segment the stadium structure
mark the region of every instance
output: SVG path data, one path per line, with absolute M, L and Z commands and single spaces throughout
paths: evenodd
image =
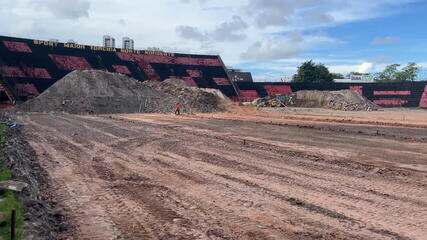
M 427 108 L 427 82 L 383 83 L 341 83 L 315 84 L 271 82 L 233 82 L 220 56 L 172 53 L 157 51 L 137 50 L 83 45 L 72 42 L 65 43 L 0 36 L 0 107 L 8 107 L 35 97 L 71 71 L 95 69 L 124 74 L 141 81 L 150 80 L 156 80 L 160 81 L 170 78 L 178 78 L 184 80 L 189 86 L 218 89 L 227 96 L 236 101 L 251 101 L 259 97 L 263 97 L 268 95 L 285 94 L 300 90 L 335 90 L 350 89 L 355 91 L 383 107 L 420 107 Z

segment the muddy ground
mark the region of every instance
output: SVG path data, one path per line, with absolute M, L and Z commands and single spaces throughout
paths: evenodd
M 204 116 L 175 117 L 168 115 L 139 115 L 83 116 L 60 114 L 25 114 L 17 117 L 24 124 L 27 139 L 36 152 L 42 168 L 47 172 L 51 195 L 60 206 L 72 226 L 59 238 L 66 239 L 296 239 L 424 239 L 427 229 L 427 128 L 367 126 L 340 124 L 337 132 L 332 123 L 294 122 L 278 124 L 247 119 L 243 120 Z

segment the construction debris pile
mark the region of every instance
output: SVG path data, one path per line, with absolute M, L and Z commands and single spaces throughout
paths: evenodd
M 182 112 L 213 112 L 222 110 L 219 97 L 215 96 L 214 94 L 208 93 L 185 86 L 185 83 L 177 84 L 177 81 L 167 81 L 162 83 L 155 81 L 149 81 L 142 83 L 134 79 L 121 74 L 107 72 L 94 70 L 86 70 L 82 71 L 75 71 L 67 75 L 37 97 L 17 107 L 17 111 L 40 112 L 65 112 L 75 114 L 99 114 L 122 113 L 169 113 L 173 111 L 178 102 L 183 106 Z
M 215 91 L 208 91 L 208 90 L 195 87 L 189 87 L 183 80 L 179 79 L 175 79 L 167 79 L 161 82 L 157 81 L 147 81 L 143 83 L 144 85 L 154 89 L 170 97 L 175 99 L 181 103 L 184 107 L 184 111 L 191 113 L 194 112 L 212 112 L 221 110 L 224 110 L 224 97 L 219 90 Z
M 318 108 L 322 108 L 346 111 L 375 111 L 379 109 L 379 107 L 364 97 L 351 90 L 331 91 L 313 91 L 306 90 L 293 93 L 289 95 L 283 95 L 269 96 L 264 98 L 260 98 L 253 101 L 252 104 L 257 107 L 297 107 Z

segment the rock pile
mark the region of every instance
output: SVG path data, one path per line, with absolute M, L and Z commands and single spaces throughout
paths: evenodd
M 294 106 L 295 104 L 296 95 L 295 94 L 292 94 L 288 95 L 281 95 L 269 96 L 262 98 L 255 99 L 251 104 L 257 107 L 281 107 Z
M 379 107 L 364 97 L 351 90 L 331 91 L 311 91 L 306 90 L 286 95 L 269 96 L 264 98 L 256 99 L 252 104 L 257 107 L 302 107 L 323 108 L 346 111 L 375 111 L 379 109 Z
M 174 110 L 176 103 L 180 102 L 184 107 L 183 111 L 200 112 L 213 112 L 222 110 L 219 98 L 213 94 L 199 91 L 172 80 L 163 82 L 149 81 L 143 83 L 121 74 L 90 70 L 83 71 L 75 71 L 69 74 L 57 82 L 37 97 L 17 107 L 17 111 L 40 112 L 65 112 L 75 114 L 99 114 L 122 113 L 168 113 Z
M 154 89 L 182 104 L 184 108 L 184 112 L 211 112 L 220 111 L 224 110 L 224 101 L 223 97 L 214 92 L 213 92 L 195 87 L 189 87 L 183 80 L 177 79 L 167 79 L 161 82 L 157 81 L 147 81 L 143 83 L 144 85 Z

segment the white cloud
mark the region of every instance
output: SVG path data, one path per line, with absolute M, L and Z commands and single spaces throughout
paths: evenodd
M 344 64 L 326 64 L 326 65 L 332 73 L 333 72 L 345 74 L 352 72 L 367 73 L 372 73 L 380 71 L 385 67 L 385 65 L 371 62 L 360 62 L 362 63 Z
M 38 12 L 41 8 L 53 14 L 55 17 L 73 19 L 77 19 L 83 17 L 89 17 L 90 1 L 88 0 L 75 0 L 71 1 L 55 0 L 31 0 L 31 4 Z
M 229 41 L 233 42 L 242 40 L 246 38 L 246 34 L 242 32 L 248 28 L 248 24 L 239 16 L 233 16 L 231 20 L 227 22 L 223 22 L 217 26 L 210 32 L 203 32 L 196 27 L 190 26 L 177 26 L 176 31 L 180 37 L 190 40 L 200 41 L 202 42 L 207 41 L 211 41 L 224 42 Z
M 234 0 L 162 0 L 156 1 L 144 0 L 134 1 L 112 0 L 76 0 L 72 1 L 54 0 L 0 0 L 0 34 L 31 38 L 46 39 L 56 38 L 62 40 L 74 39 L 81 43 L 96 45 L 101 44 L 103 34 L 109 34 L 119 39 L 124 36 L 129 36 L 135 39 L 136 48 L 157 47 L 181 52 L 202 53 L 220 53 L 226 64 L 233 65 L 244 63 L 249 59 L 253 62 L 266 62 L 266 68 L 278 66 L 287 60 L 294 61 L 286 66 L 285 73 L 300 64 L 299 58 L 309 51 L 325 46 L 335 45 L 345 43 L 340 40 L 319 32 L 327 27 L 371 18 L 393 13 L 400 10 L 399 6 L 417 0 L 298 0 Z M 360 61 L 354 60 L 353 66 L 360 65 Z
M 207 34 L 201 32 L 197 27 L 187 26 L 177 26 L 176 28 L 176 32 L 180 35 L 179 36 L 185 39 L 199 41 L 204 41 L 208 40 L 208 38 Z
M 322 4 L 322 1 L 316 0 L 303 0 L 299 1 L 287 0 L 273 0 L 269 1 L 261 0 L 249 0 L 249 2 L 245 8 L 247 13 L 255 17 L 255 22 L 259 27 L 263 28 L 281 26 L 288 25 L 291 21 L 293 17 L 297 14 L 298 10 L 302 10 L 308 8 L 316 8 L 318 4 Z
M 268 40 L 261 42 L 256 42 L 248 48 L 246 52 L 241 54 L 242 59 L 251 60 L 255 59 L 260 60 L 272 60 L 288 58 L 295 57 L 301 50 L 299 47 L 292 44 L 294 42 L 280 41 Z
M 374 63 L 370 62 L 361 62 L 363 63 L 355 64 L 345 64 L 327 65 L 327 66 L 331 72 L 341 73 L 346 74 L 352 72 L 366 73 L 370 73 L 374 71 L 376 67 L 376 66 Z
M 376 45 L 383 45 L 392 44 L 396 44 L 400 42 L 400 38 L 399 37 L 391 36 L 387 36 L 383 37 L 376 37 L 372 40 L 371 44 Z
M 369 73 L 372 69 L 373 71 L 374 64 L 370 62 L 365 62 L 361 64 L 357 67 L 357 72 L 364 73 Z
M 222 23 L 218 26 L 216 28 L 213 32 L 212 35 L 213 39 L 221 42 L 222 41 L 237 41 L 246 38 L 246 34 L 241 32 L 248 28 L 248 25 L 241 17 L 237 16 L 233 16 L 231 21 Z
M 330 37 L 324 34 L 319 34 L 303 35 L 298 32 L 293 32 L 285 36 L 271 38 L 256 42 L 249 47 L 242 55 L 242 59 L 249 60 L 276 60 L 296 57 L 305 50 L 308 50 L 312 48 L 320 45 L 331 44 L 339 44 L 343 42 L 341 41 Z

